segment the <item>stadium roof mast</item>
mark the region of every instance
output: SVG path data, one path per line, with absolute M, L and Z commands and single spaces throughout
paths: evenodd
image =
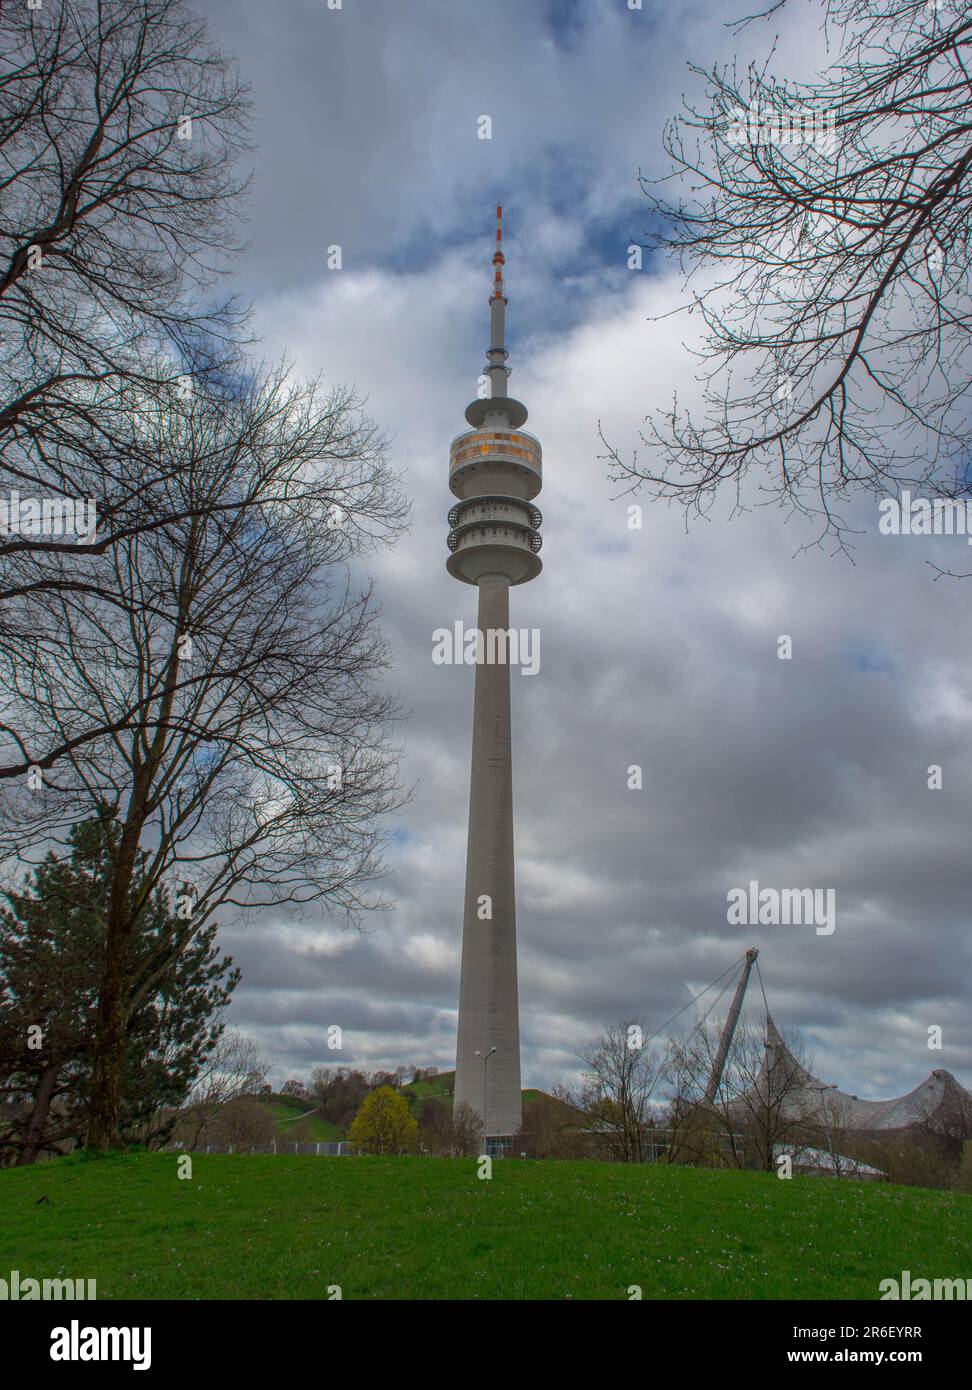
M 759 953 L 756 947 L 747 950 L 744 963 L 733 999 L 725 1023 L 705 1094 L 705 1103 L 712 1104 L 718 1091 L 725 1065 L 739 1017 L 750 975 Z

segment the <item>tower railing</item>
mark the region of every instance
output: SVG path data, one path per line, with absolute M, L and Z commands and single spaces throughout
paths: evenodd
M 460 519 L 466 512 L 495 504 L 513 508 L 527 514 L 531 525 L 535 530 L 539 530 L 543 521 L 540 509 L 521 498 L 504 494 L 477 494 L 455 504 L 448 513 L 449 527 L 454 528 L 460 524 Z
M 523 544 L 535 554 L 539 552 L 542 546 L 542 536 L 530 526 L 508 519 L 495 520 L 487 519 L 479 519 L 456 527 L 450 531 L 447 540 L 448 548 L 454 552 L 460 547 L 463 537 L 468 535 L 482 538 L 485 544 L 495 543 L 495 535 L 504 530 L 511 531 L 521 538 Z

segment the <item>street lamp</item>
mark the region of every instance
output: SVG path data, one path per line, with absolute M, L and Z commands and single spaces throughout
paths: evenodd
M 488 1080 L 487 1067 L 490 1057 L 498 1051 L 497 1047 L 493 1046 L 484 1055 L 480 1050 L 476 1050 L 474 1055 L 483 1057 L 484 1082 L 483 1101 L 483 1153 L 488 1157 L 488 1131 L 487 1120 L 488 1098 Z

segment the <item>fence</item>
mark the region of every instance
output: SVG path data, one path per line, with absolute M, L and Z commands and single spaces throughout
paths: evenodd
M 165 1146 L 165 1151 L 174 1153 L 241 1154 L 261 1154 L 265 1155 L 278 1154 L 321 1156 L 346 1156 L 349 1152 L 349 1144 L 345 1141 L 325 1141 L 304 1143 L 276 1140 L 268 1144 L 210 1145 L 200 1145 L 197 1149 L 189 1145 L 170 1144 Z

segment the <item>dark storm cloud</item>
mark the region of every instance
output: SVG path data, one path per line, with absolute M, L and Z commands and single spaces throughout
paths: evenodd
M 621 6 L 589 6 L 587 20 L 558 28 L 543 6 L 372 3 L 329 14 L 318 0 L 276 9 L 248 1 L 211 0 L 207 10 L 256 83 L 261 151 L 254 205 L 254 248 L 245 266 L 269 352 L 289 351 L 302 369 L 358 382 L 372 415 L 395 432 L 393 451 L 415 505 L 412 534 L 373 566 L 407 720 L 405 776 L 417 789 L 387 854 L 395 908 L 358 937 L 324 921 L 262 922 L 225 935 L 245 975 L 232 1012 L 292 1073 L 325 1063 L 453 1065 L 473 671 L 431 663 L 433 630 L 474 619 L 473 593 L 445 573 L 448 444 L 474 391 L 485 344 L 490 204 L 500 192 L 517 213 L 508 226 L 512 392 L 527 402 L 545 454 L 543 575 L 513 594 L 512 623 L 541 630 L 541 673 L 512 677 L 524 1084 L 551 1084 L 574 1068 L 576 1047 L 619 1017 L 661 1024 L 754 943 L 777 1024 L 805 1030 L 819 1074 L 862 1096 L 899 1093 L 938 1065 L 970 1078 L 967 827 L 972 813 L 970 629 L 966 586 L 932 582 L 931 557 L 961 567 L 967 546 L 877 535 L 874 503 L 858 505 L 855 562 L 801 546 L 814 534 L 765 508 L 729 522 L 724 509 L 686 533 L 678 513 L 645 505 L 642 530 L 628 530 L 626 498 L 611 500 L 596 425 L 629 450 L 647 412 L 694 392 L 686 323 L 647 320 L 678 302 L 679 286 L 659 267 L 631 275 L 598 238 L 612 218 L 636 220 L 636 168 L 657 159 L 659 130 L 677 104 L 684 56 L 704 62 L 728 53 L 725 29 L 708 7 L 655 7 L 644 26 Z M 806 927 L 730 926 L 725 895 L 754 878 L 763 886 L 834 888 L 838 923 L 830 937 Z M 782 38 L 776 69 L 789 72 L 817 43 L 802 10 Z M 484 149 L 471 130 L 480 110 L 494 113 L 495 139 Z M 345 270 L 322 270 L 322 247 L 345 244 Z M 492 34 L 517 38 L 490 67 Z M 345 1030 L 345 1052 L 327 1050 L 327 1028 Z M 944 1028 L 944 1052 L 927 1050 L 928 1027 Z M 943 791 L 927 789 L 928 765 L 944 767 Z M 777 659 L 780 635 L 793 637 L 793 660 Z M 642 790 L 628 790 L 628 767 L 642 767 Z

